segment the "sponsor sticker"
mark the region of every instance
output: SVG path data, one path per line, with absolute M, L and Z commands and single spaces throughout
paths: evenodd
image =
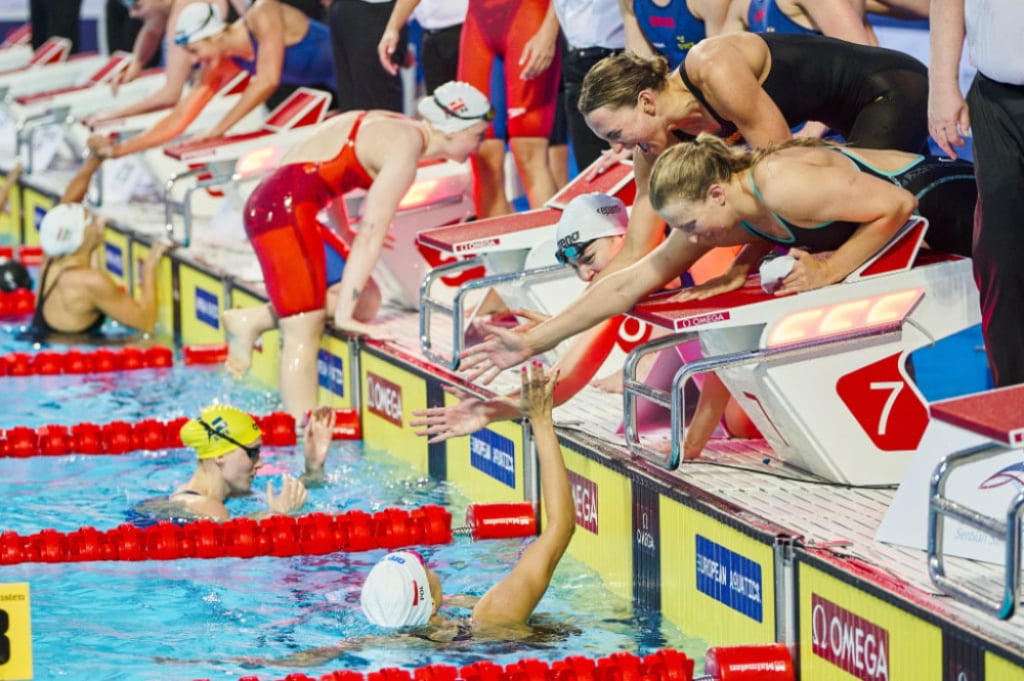
M 470 460 L 471 466 L 498 481 L 512 488 L 515 488 L 515 466 L 514 445 L 513 441 L 489 429 L 485 429 L 474 433 L 470 437 Z
M 319 386 L 339 397 L 344 397 L 345 393 L 344 376 L 344 364 L 340 357 L 324 349 L 319 349 L 317 361 L 318 382 Z
M 401 387 L 371 372 L 367 372 L 367 410 L 399 427 L 403 427 L 402 391 Z
M 812 615 L 811 628 L 813 653 L 862 681 L 889 681 L 889 639 L 887 630 L 814 593 L 812 597 Z
M 572 471 L 567 471 L 574 501 L 577 525 L 595 534 L 599 534 L 598 509 L 598 487 L 594 482 Z
M 732 609 L 745 615 L 758 622 L 763 622 L 762 583 L 762 570 L 759 563 L 726 548 L 698 534 L 696 538 L 696 580 L 698 590 Z
M 197 320 L 209 326 L 214 329 L 219 329 L 219 299 L 217 295 L 198 286 L 195 286 L 195 312 Z

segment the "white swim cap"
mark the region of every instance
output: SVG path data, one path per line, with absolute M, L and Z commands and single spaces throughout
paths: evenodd
M 187 45 L 208 38 L 225 30 L 226 26 L 221 15 L 219 8 L 212 4 L 199 2 L 194 2 L 183 8 L 177 18 L 174 41 L 178 45 Z
M 437 130 L 447 133 L 454 133 L 470 127 L 479 121 L 491 121 L 494 117 L 494 112 L 487 97 L 472 85 L 459 81 L 450 81 L 436 88 L 433 94 L 423 98 L 418 105 L 418 111 Z
M 52 257 L 67 255 L 77 250 L 83 242 L 84 232 L 90 221 L 89 213 L 81 203 L 65 203 L 55 206 L 44 215 L 39 227 L 40 244 L 45 254 Z
M 619 198 L 596 192 L 577 196 L 567 205 L 556 226 L 556 235 L 557 253 L 564 256 L 558 259 L 562 262 L 565 255 L 574 261 L 580 254 L 565 254 L 565 250 L 570 247 L 605 237 L 618 236 L 626 233 L 629 219 L 624 203 Z
M 426 568 L 417 554 L 407 550 L 387 554 L 371 570 L 363 586 L 361 597 L 361 607 L 367 618 L 374 624 L 385 627 L 423 626 L 428 622 L 433 612 L 433 601 L 428 581 Z

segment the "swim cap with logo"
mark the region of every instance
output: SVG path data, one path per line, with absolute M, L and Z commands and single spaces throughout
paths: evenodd
M 201 411 L 200 418 L 190 420 L 183 425 L 180 431 L 180 436 L 183 444 L 195 450 L 200 460 L 223 456 L 238 448 L 237 444 L 217 435 L 221 433 L 243 445 L 250 445 L 262 436 L 259 426 L 250 415 L 235 407 L 228 405 L 211 405 Z M 210 428 L 204 427 L 200 421 L 205 422 Z

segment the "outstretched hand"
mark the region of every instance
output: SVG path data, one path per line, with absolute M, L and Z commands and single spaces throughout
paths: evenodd
M 287 514 L 299 509 L 304 505 L 307 495 L 306 487 L 301 481 L 285 474 L 282 478 L 282 487 L 279 495 L 275 495 L 271 481 L 267 482 L 266 492 L 267 504 L 271 511 L 280 514 Z
M 484 385 L 491 383 L 503 369 L 509 368 L 523 362 L 534 354 L 526 345 L 523 333 L 505 329 L 499 326 L 480 322 L 479 326 L 489 334 L 484 341 L 462 352 L 459 356 L 461 369 L 469 371 L 465 378 L 470 381 L 480 379 Z
M 505 396 L 498 399 L 515 408 L 523 416 L 532 420 L 540 418 L 550 418 L 553 407 L 553 394 L 559 373 L 557 369 L 549 378 L 545 376 L 542 364 L 538 361 L 532 361 L 529 367 L 524 366 L 521 370 L 522 386 L 521 392 L 517 399 Z
M 323 470 L 329 448 L 333 440 L 333 433 L 336 420 L 336 411 L 330 406 L 321 406 L 311 412 L 303 430 L 303 442 L 307 473 Z
M 632 149 L 626 147 L 622 147 L 617 150 L 609 148 L 604 150 L 591 170 L 585 175 L 584 179 L 589 182 L 594 181 L 599 175 L 612 168 L 620 162 L 632 160 L 634 155 Z
M 693 300 L 703 300 L 737 290 L 743 287 L 746 281 L 746 274 L 734 268 L 701 284 L 685 288 L 669 298 L 669 302 L 683 302 Z
M 421 429 L 416 431 L 417 436 L 428 437 L 428 443 L 432 444 L 453 438 L 468 435 L 487 427 L 491 420 L 487 413 L 485 401 L 460 389 L 444 384 L 442 389 L 460 400 L 457 404 L 445 407 L 434 407 L 413 411 L 414 420 L 409 421 L 408 426 Z

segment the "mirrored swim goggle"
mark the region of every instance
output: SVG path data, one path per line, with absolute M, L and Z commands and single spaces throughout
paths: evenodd
M 230 443 L 243 450 L 247 455 L 252 463 L 255 463 L 259 460 L 261 451 L 261 445 L 244 445 L 222 432 L 217 431 L 212 425 L 200 418 L 196 420 L 206 431 L 209 435 L 218 437 Z
M 448 115 L 461 120 L 475 120 L 492 121 L 495 117 L 495 110 L 491 108 L 483 114 L 479 115 L 469 115 L 455 111 L 447 106 L 439 100 L 436 94 L 433 94 L 433 102 L 443 111 Z
M 556 259 L 560 264 L 567 265 L 572 265 L 582 257 L 585 250 L 590 242 L 584 243 L 573 243 L 557 250 L 555 254 Z

